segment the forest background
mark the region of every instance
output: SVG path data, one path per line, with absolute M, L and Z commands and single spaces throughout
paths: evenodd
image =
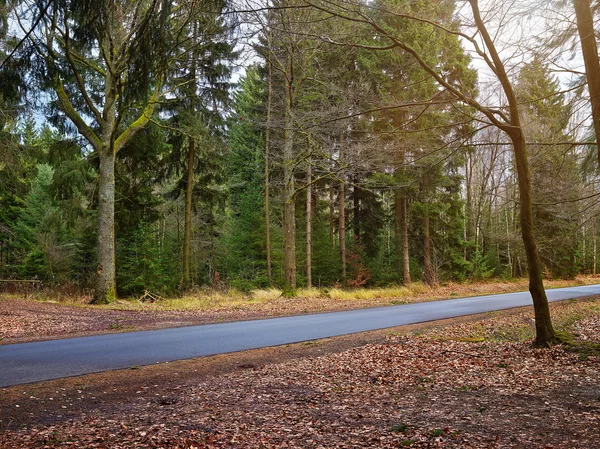
M 522 242 L 521 200 L 513 142 L 493 118 L 506 116 L 511 106 L 497 70 L 480 70 L 492 57 L 470 8 L 478 2 L 381 0 L 374 2 L 309 2 L 294 0 L 261 4 L 230 4 L 224 1 L 117 1 L 53 0 L 2 2 L 0 180 L 0 279 L 37 279 L 52 287 L 94 289 L 97 302 L 146 292 L 170 296 L 201 285 L 242 290 L 278 286 L 292 296 L 297 287 L 372 287 L 402 284 L 522 277 L 528 273 L 528 260 Z M 584 50 L 574 6 L 586 4 L 595 24 L 599 5 L 579 0 L 572 2 L 495 2 L 482 6 L 482 16 L 498 49 L 520 109 L 521 128 L 527 139 L 534 229 L 544 276 L 564 279 L 597 272 L 598 168 L 592 86 L 588 88 Z M 456 91 L 476 100 L 476 105 L 452 94 Z

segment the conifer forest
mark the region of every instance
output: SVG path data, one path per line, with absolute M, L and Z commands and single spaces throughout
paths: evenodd
M 554 338 L 541 279 L 596 274 L 599 198 L 600 69 L 596 40 L 600 10 L 596 1 L 310 0 L 229 1 L 225 0 L 3 0 L 0 4 L 0 279 L 36 279 L 49 286 L 89 289 L 96 304 L 149 291 L 167 297 L 198 286 L 229 287 L 243 291 L 274 286 L 292 297 L 298 287 L 352 288 L 528 276 L 536 312 L 538 339 Z

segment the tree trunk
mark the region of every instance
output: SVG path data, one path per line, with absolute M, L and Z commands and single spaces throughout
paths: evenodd
M 341 273 L 341 278 L 342 284 L 346 283 L 347 272 L 346 267 L 346 261 L 347 257 L 346 250 L 346 242 L 345 238 L 346 228 L 345 205 L 345 173 L 343 169 L 340 172 L 339 197 L 339 235 L 340 251 Z M 344 161 L 343 154 L 343 148 L 340 151 L 340 165 L 343 165 Z
M 361 194 L 360 187 L 358 187 L 358 176 L 354 175 L 353 180 L 353 229 L 355 242 L 360 242 L 360 202 Z
M 597 142 L 600 143 L 600 64 L 598 56 L 597 42 L 595 36 L 592 11 L 591 10 L 590 0 L 573 0 L 574 7 L 576 15 L 578 31 L 580 38 L 583 57 L 584 61 L 592 111 L 592 118 Z M 600 145 L 598 145 L 598 163 L 600 166 Z
M 398 249 L 402 252 L 398 265 L 399 272 L 402 274 L 403 284 L 408 286 L 411 282 L 409 256 L 408 228 L 407 217 L 407 199 L 398 191 L 394 191 L 394 198 L 395 224 L 395 236 Z
M 472 154 L 467 154 L 465 165 L 466 199 L 465 209 L 466 213 L 466 222 L 464 236 L 465 234 L 465 241 L 468 242 L 472 241 L 474 235 L 473 228 L 473 216 L 472 193 L 473 165 Z M 472 249 L 465 246 L 465 260 L 469 261 L 473 258 L 471 256 Z
M 510 239 L 509 216 L 508 218 L 509 213 L 507 209 L 505 212 L 506 229 L 507 245 L 507 255 L 508 265 L 510 270 L 511 276 L 512 278 L 514 272 L 513 268 L 513 264 L 511 250 Z
M 117 296 L 116 285 L 115 246 L 115 207 L 115 157 L 110 134 L 106 132 L 107 142 L 103 142 L 102 148 L 99 155 L 100 162 L 98 188 L 98 226 L 97 249 L 97 276 L 95 293 L 92 303 L 97 304 L 105 304 L 115 300 Z
M 268 65 L 268 80 L 267 103 L 266 119 L 265 142 L 265 170 L 264 174 L 265 178 L 265 227 L 266 249 L 266 254 L 267 274 L 270 287 L 273 287 L 273 282 L 271 256 L 270 218 L 270 182 L 269 178 L 270 174 L 270 135 L 271 119 L 272 97 L 272 66 L 269 58 Z M 270 51 L 271 39 L 271 32 L 269 29 L 269 36 L 268 45 Z
M 526 143 L 520 121 L 519 104 L 507 72 L 480 14 L 478 0 L 469 0 L 476 25 L 490 54 L 489 64 L 492 66 L 506 96 L 509 107 L 509 119 L 507 123 L 496 125 L 507 134 L 512 141 L 517 171 L 517 176 L 520 199 L 519 203 L 522 238 L 525 250 L 529 274 L 529 290 L 531 294 L 534 306 L 536 333 L 536 345 L 541 346 L 547 346 L 557 339 L 552 324 L 547 297 L 543 285 L 541 264 L 535 239 L 532 206 L 532 191 Z M 596 51 L 594 57 L 598 64 L 598 56 Z M 488 110 L 488 118 L 494 113 Z M 595 81 L 600 82 L 600 78 L 595 77 Z M 589 8 L 589 0 L 586 4 Z
M 401 213 L 401 196 L 399 190 L 394 190 L 394 235 L 396 243 L 396 250 L 399 254 L 402 250 L 402 240 L 401 229 L 402 225 L 401 220 L 402 220 Z M 398 274 L 402 276 L 403 260 L 402 256 L 398 254 L 397 265 Z
M 306 205 L 306 268 L 307 284 L 308 288 L 312 288 L 312 216 L 313 218 L 312 209 L 312 163 L 309 156 L 307 172 Z
M 330 180 L 329 187 L 329 234 L 330 248 L 333 249 L 335 245 L 334 228 L 334 222 L 335 200 L 335 188 L 333 180 Z
M 186 181 L 185 209 L 184 222 L 183 262 L 183 283 L 185 288 L 189 288 L 190 286 L 191 273 L 190 264 L 192 224 L 192 209 L 194 182 L 194 174 L 196 154 L 194 139 L 190 137 L 188 144 L 187 166 Z
M 403 283 L 407 285 L 411 284 L 410 266 L 409 251 L 408 228 L 407 201 L 406 196 L 402 196 L 400 201 L 401 229 L 402 251 L 402 261 Z
M 581 265 L 582 269 L 582 273 L 585 277 L 586 271 L 586 242 L 585 225 L 582 225 L 582 261 Z
M 593 276 L 595 276 L 597 271 L 597 259 L 596 254 L 597 250 L 597 246 L 596 229 L 595 220 L 593 220 L 592 234 L 593 238 L 593 263 L 592 272 Z
M 423 223 L 423 245 L 424 267 L 424 282 L 431 286 L 435 284 L 435 277 L 431 261 L 430 226 L 430 220 L 429 216 L 426 211 Z
M 293 151 L 294 145 L 294 137 L 292 116 L 292 98 L 291 85 L 289 85 L 286 101 L 284 141 L 283 155 L 285 203 L 284 208 L 284 261 L 285 281 L 283 293 L 287 296 L 295 296 L 296 292 L 296 248 L 295 203 L 295 188 L 294 157 Z
M 540 346 L 546 346 L 556 339 L 555 332 L 553 328 L 547 297 L 543 285 L 543 279 L 542 266 L 540 261 L 534 234 L 534 230 L 532 206 L 532 190 L 527 155 L 526 142 L 519 128 L 509 134 L 514 146 L 515 158 L 517 170 L 520 199 L 520 219 L 522 238 L 525 250 L 529 275 L 529 290 L 533 299 L 536 331 L 536 344 Z

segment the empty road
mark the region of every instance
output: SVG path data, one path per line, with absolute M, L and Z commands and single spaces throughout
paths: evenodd
M 528 292 L 515 293 L 475 297 L 357 310 L 259 320 L 184 327 L 169 329 L 114 334 L 17 344 L 0 346 L 0 387 L 138 366 L 286 344 L 448 318 L 517 307 L 531 305 L 531 298 Z M 600 294 L 600 285 L 547 290 L 549 301 L 556 301 Z

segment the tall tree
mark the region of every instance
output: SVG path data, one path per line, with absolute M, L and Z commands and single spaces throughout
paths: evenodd
M 231 40 L 231 24 L 226 22 L 221 14 L 226 6 L 225 1 L 212 1 L 210 11 L 204 11 L 201 7 L 195 11 L 182 31 L 188 37 L 181 44 L 182 57 L 177 60 L 169 74 L 168 84 L 176 96 L 162 112 L 171 115 L 169 126 L 173 133 L 171 140 L 173 150 L 168 159 L 170 163 L 166 167 L 166 177 L 175 175 L 179 178 L 171 197 L 181 195 L 185 198 L 184 215 L 184 232 L 182 256 L 183 268 L 182 279 L 184 287 L 189 288 L 191 280 L 191 243 L 193 210 L 196 204 L 195 191 L 196 177 L 201 176 L 200 156 L 212 148 L 217 148 L 223 133 L 223 121 L 221 114 L 229 100 L 231 61 L 235 57 L 234 44 Z
M 492 71 L 499 83 L 508 106 L 507 111 L 494 107 L 486 106 L 473 97 L 470 88 L 465 89 L 460 76 L 447 76 L 454 71 L 449 67 L 441 67 L 431 64 L 424 58 L 422 49 L 407 42 L 397 32 L 371 17 L 369 5 L 357 4 L 351 7 L 336 8 L 334 4 L 307 0 L 305 3 L 340 18 L 363 24 L 380 33 L 385 43 L 380 45 L 375 44 L 367 46 L 375 50 L 386 48 L 398 48 L 410 55 L 449 95 L 482 113 L 489 123 L 503 131 L 511 141 L 514 151 L 520 197 L 520 215 L 522 238 L 527 259 L 529 276 L 529 289 L 533 299 L 536 327 L 536 343 L 542 346 L 547 345 L 556 340 L 547 299 L 542 280 L 542 269 L 535 237 L 533 220 L 531 179 L 527 153 L 527 144 L 521 122 L 520 106 L 504 62 L 482 16 L 478 0 L 469 0 L 475 34 L 469 35 L 460 31 L 457 23 L 445 26 L 427 18 L 420 18 L 400 8 L 389 10 L 389 14 L 409 20 L 415 20 L 434 26 L 436 33 L 446 33 L 450 36 L 460 35 L 465 41 L 470 43 Z M 453 7 L 453 2 L 443 3 Z
M 167 1 L 144 1 L 140 2 L 71 0 L 63 2 L 54 2 L 46 12 L 40 32 L 32 33 L 29 38 L 36 65 L 45 69 L 36 71 L 42 86 L 54 92 L 56 108 L 70 121 L 99 157 L 98 200 L 98 213 L 97 276 L 94 303 L 107 302 L 116 297 L 115 248 L 115 163 L 117 154 L 149 121 L 163 92 L 165 70 L 172 55 L 168 55 L 170 34 L 176 28 L 171 11 L 172 3 Z M 20 17 L 20 23 L 27 19 Z
M 577 26 L 585 68 L 588 88 L 590 98 L 593 124 L 596 137 L 596 143 L 600 142 L 600 62 L 598 56 L 598 49 L 595 34 L 591 4 L 591 0 L 572 0 L 576 14 Z M 600 145 L 597 146 L 598 164 L 600 167 Z

